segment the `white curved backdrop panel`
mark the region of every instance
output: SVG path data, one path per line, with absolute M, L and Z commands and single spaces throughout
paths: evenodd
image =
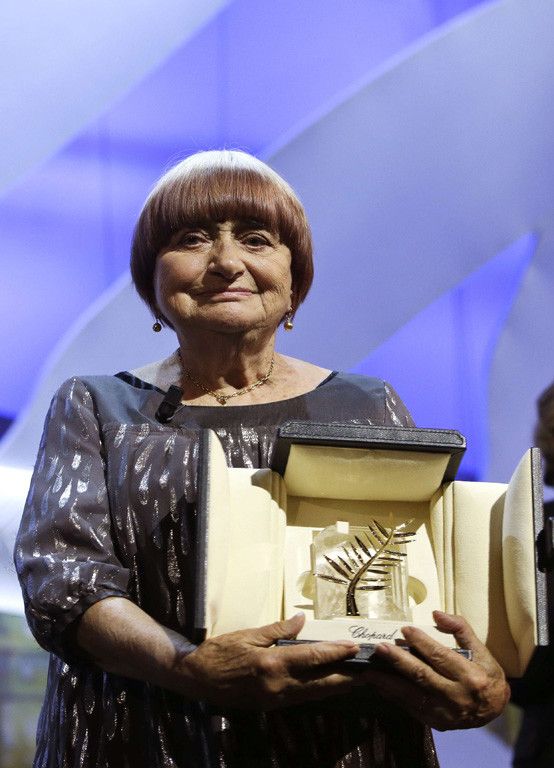
M 0 191 L 33 166 L 53 153 L 163 61 L 213 15 L 227 4 L 228 0 L 136 0 L 132 2 L 101 0 L 90 3 L 62 0 L 52 3 L 44 3 L 33 0 L 3 0 L 0 9 L 0 28 L 2 32 L 2 57 L 6 70 L 0 74 L 2 88 L 0 132 Z

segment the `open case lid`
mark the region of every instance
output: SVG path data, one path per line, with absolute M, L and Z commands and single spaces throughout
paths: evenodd
M 279 428 L 272 464 L 272 468 L 284 478 L 290 494 L 319 498 L 333 496 L 333 488 L 341 487 L 341 497 L 354 499 L 359 498 L 390 499 L 401 500 L 403 487 L 411 500 L 429 498 L 443 483 L 454 479 L 466 448 L 465 437 L 455 430 L 427 429 L 334 423 L 327 424 L 310 422 L 289 421 Z

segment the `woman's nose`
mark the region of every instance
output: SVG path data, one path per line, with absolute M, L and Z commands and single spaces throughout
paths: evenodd
M 211 253 L 208 269 L 211 272 L 222 275 L 228 278 L 232 278 L 244 272 L 244 265 L 241 258 L 240 249 L 238 244 L 229 239 L 217 239 L 214 243 Z

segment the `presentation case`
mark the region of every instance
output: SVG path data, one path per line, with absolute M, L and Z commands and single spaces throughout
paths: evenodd
M 365 644 L 401 641 L 400 627 L 414 623 L 448 646 L 453 638 L 435 629 L 431 612 L 436 608 L 464 616 L 510 677 L 522 676 L 536 647 L 548 644 L 546 578 L 538 566 L 536 540 L 543 526 L 541 464 L 538 449 L 527 450 L 508 484 L 462 481 L 454 479 L 465 448 L 465 439 L 457 431 L 288 421 L 280 429 L 271 469 L 228 469 L 221 444 L 213 431 L 205 430 L 202 435 L 198 483 L 198 549 L 195 617 L 198 639 L 261 625 L 304 611 L 307 618 L 299 640 L 352 639 Z

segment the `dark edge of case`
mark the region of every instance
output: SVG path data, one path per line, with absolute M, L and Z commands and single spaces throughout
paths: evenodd
M 210 491 L 209 484 L 208 460 L 210 435 L 208 429 L 202 429 L 200 435 L 197 477 L 197 516 L 195 580 L 194 631 L 193 641 L 198 644 L 205 639 L 207 630 L 206 623 L 206 612 L 207 548 L 207 505 Z
M 547 644 L 554 635 L 554 627 L 549 626 L 549 600 L 554 599 L 554 595 L 548 593 L 548 573 L 538 567 L 544 555 L 540 548 L 544 547 L 543 534 L 544 519 L 543 498 L 543 486 L 541 454 L 539 448 L 531 448 L 531 460 L 533 519 L 536 555 L 535 572 L 537 620 L 537 646 L 522 678 L 510 678 L 511 700 L 521 707 L 550 701 L 554 682 L 554 647 Z
M 355 656 L 340 663 L 342 664 L 353 665 L 366 665 L 370 664 L 375 666 L 383 664 L 383 669 L 390 670 L 390 666 L 380 657 L 375 657 L 375 652 L 376 644 L 365 644 L 359 644 L 360 651 Z M 290 640 L 277 640 L 276 646 L 284 646 L 313 643 L 317 641 L 306 639 L 294 639 Z M 452 650 L 468 660 L 473 660 L 473 653 L 470 649 L 465 649 L 454 647 Z M 408 651 L 415 656 L 422 658 L 412 647 L 405 643 L 396 644 Z
M 544 497 L 541 454 L 539 448 L 532 448 L 530 458 L 531 463 L 534 539 L 536 543 L 535 550 L 536 559 L 535 564 L 536 596 L 537 622 L 537 646 L 548 646 L 551 634 L 554 628 L 548 626 L 548 598 L 546 573 L 539 569 L 538 542 L 544 527 L 543 497 Z
M 329 424 L 313 422 L 289 421 L 279 427 L 271 468 L 284 477 L 291 446 L 295 444 L 334 446 L 348 448 L 401 450 L 440 453 L 450 453 L 450 458 L 442 482 L 454 480 L 466 448 L 466 438 L 455 430 L 403 427 L 392 427 L 336 423 Z

